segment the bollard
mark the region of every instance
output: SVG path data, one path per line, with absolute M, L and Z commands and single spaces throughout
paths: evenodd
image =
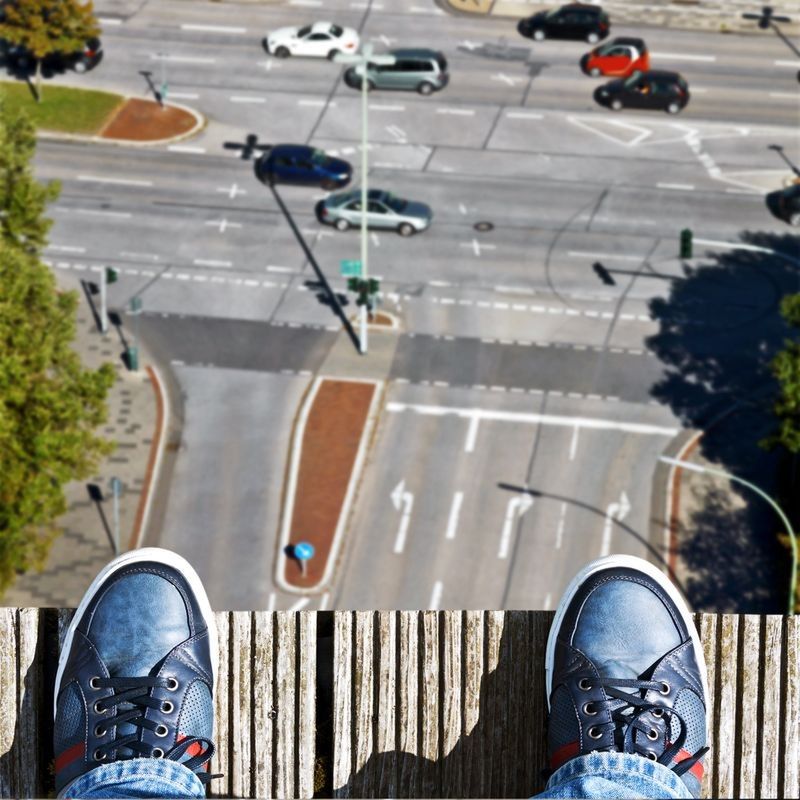
M 680 258 L 684 259 L 688 259 L 692 258 L 693 246 L 693 235 L 690 229 L 686 228 L 681 231 L 680 238 Z
M 134 346 L 128 346 L 126 350 L 126 358 L 129 371 L 137 372 L 139 370 L 138 347 Z

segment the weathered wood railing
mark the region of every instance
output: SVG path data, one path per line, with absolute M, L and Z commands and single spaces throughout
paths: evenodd
M 273 797 L 527 797 L 541 789 L 545 754 L 544 646 L 552 612 L 441 611 L 364 612 L 237 612 L 216 614 L 220 638 L 219 684 L 216 697 L 218 753 L 211 768 L 226 775 L 210 785 L 216 796 Z M 800 797 L 800 626 L 796 617 L 703 614 L 696 617 L 709 668 L 712 750 L 706 760 L 705 796 L 730 797 Z M 68 611 L 0 608 L 0 796 L 52 796 L 52 690 L 60 638 L 72 613 Z

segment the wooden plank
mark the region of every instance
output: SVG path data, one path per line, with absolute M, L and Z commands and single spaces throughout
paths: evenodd
M 800 615 L 784 618 L 785 634 L 785 656 L 786 670 L 784 679 L 786 683 L 784 695 L 785 699 L 782 714 L 784 725 L 782 765 L 784 770 L 783 779 L 782 796 L 788 798 L 800 797 Z
M 505 664 L 501 664 L 500 671 L 507 674 L 507 701 L 501 706 L 503 721 L 503 772 L 502 795 L 509 797 L 524 797 L 529 795 L 531 786 L 524 760 L 524 740 L 534 735 L 534 728 L 542 735 L 543 729 L 531 719 L 532 686 L 528 674 L 528 661 L 535 657 L 530 648 L 529 614 L 524 611 L 506 611 L 504 622 L 503 648 Z
M 311 798 L 314 793 L 314 784 L 316 760 L 316 707 L 317 615 L 316 611 L 301 612 L 299 619 L 299 644 L 300 648 L 298 676 L 299 680 L 298 725 L 298 771 L 297 798 Z
M 547 705 L 545 671 L 545 656 L 548 634 L 555 615 L 554 611 L 540 612 L 531 612 L 532 622 L 529 668 L 532 693 L 530 702 L 531 710 L 531 735 L 527 737 L 526 748 L 526 761 L 529 765 L 529 793 L 542 792 L 546 782 L 542 777 L 542 771 L 548 766 L 546 729 L 547 717 Z
M 17 783 L 15 794 L 22 797 L 42 796 L 42 791 L 39 758 L 31 756 L 41 753 L 39 727 L 41 704 L 47 704 L 48 710 L 52 708 L 52 695 L 43 691 L 42 678 L 42 652 L 45 644 L 39 640 L 40 630 L 40 613 L 38 608 L 24 608 L 19 610 L 18 625 L 18 709 L 16 742 L 17 756 Z
M 488 611 L 486 615 L 486 682 L 484 690 L 486 697 L 484 707 L 489 711 L 485 736 L 485 754 L 492 754 L 489 758 L 484 757 L 482 765 L 483 773 L 481 785 L 483 797 L 504 797 L 502 790 L 503 720 L 500 705 L 503 701 L 504 688 L 498 669 L 500 658 L 505 615 L 503 611 Z
M 717 667 L 719 676 L 720 694 L 717 706 L 719 710 L 716 725 L 718 732 L 718 748 L 716 758 L 716 785 L 712 796 L 721 797 L 734 797 L 737 784 L 735 764 L 735 755 L 737 743 L 737 699 L 739 618 L 735 615 L 725 615 L 721 617 L 721 636 Z
M 275 792 L 277 797 L 296 797 L 296 762 L 295 733 L 297 725 L 295 710 L 296 696 L 295 674 L 297 657 L 295 639 L 299 612 L 277 613 L 276 622 L 277 656 L 276 667 L 277 709 L 275 747 Z
M 275 798 L 273 783 L 274 724 L 275 712 L 273 690 L 274 663 L 273 656 L 273 632 L 274 612 L 257 611 L 254 615 L 255 638 L 253 668 L 253 688 L 254 750 L 256 756 L 253 768 L 255 798 Z
M 738 797 L 755 797 L 756 775 L 759 730 L 757 712 L 759 688 L 760 618 L 755 615 L 743 615 L 740 626 L 741 648 L 742 657 L 739 666 L 740 672 L 739 683 L 740 687 L 739 694 L 741 705 L 737 735 L 739 742 L 738 772 L 739 778 Z
M 461 747 L 456 752 L 456 747 L 461 740 L 463 728 L 462 709 L 462 611 L 447 610 L 442 612 L 443 620 L 442 707 L 442 754 L 443 758 L 442 771 L 443 788 L 442 795 L 460 797 L 465 796 L 463 784 L 463 755 Z
M 17 762 L 15 737 L 16 731 L 18 694 L 17 671 L 17 639 L 18 613 L 15 608 L 0 607 L 0 797 L 18 797 L 16 769 Z
M 420 711 L 419 660 L 419 626 L 421 611 L 401 611 L 399 647 L 400 651 L 400 696 L 403 700 L 398 710 L 400 732 L 398 746 L 401 755 L 398 797 L 420 797 L 421 774 L 419 758 L 421 744 L 418 738 L 418 723 Z
M 373 701 L 374 681 L 373 624 L 374 611 L 355 611 L 355 650 L 354 673 L 352 683 L 355 706 L 355 717 L 353 721 L 355 742 L 353 770 L 354 774 L 353 791 L 360 797 L 373 797 L 379 780 L 374 773 L 375 759 L 370 758 L 373 754 L 373 722 L 374 706 Z
M 231 781 L 228 701 L 229 695 L 230 665 L 230 612 L 216 612 L 214 616 L 218 634 L 218 651 L 216 685 L 214 701 L 215 713 L 215 732 L 214 736 L 216 751 L 210 765 L 210 772 L 223 775 L 223 777 L 210 781 L 209 790 L 212 796 L 221 797 L 231 797 Z
M 711 751 L 703 760 L 705 774 L 701 789 L 703 798 L 714 798 L 714 788 L 716 777 L 716 763 L 720 754 L 718 740 L 719 728 L 715 703 L 717 666 L 717 646 L 718 614 L 695 614 L 695 622 L 702 642 L 707 671 L 708 694 L 706 699 L 707 717 L 707 743 L 711 747 Z
M 352 685 L 353 673 L 352 667 L 353 659 L 352 645 L 353 637 L 353 612 L 337 611 L 334 615 L 334 632 L 333 727 L 333 781 L 334 797 L 350 797 L 350 783 L 353 759 L 351 734 L 353 727 L 351 698 L 353 689 Z
M 462 791 L 459 796 L 464 797 L 479 797 L 481 775 L 480 764 L 483 754 L 479 737 L 478 725 L 482 724 L 481 715 L 481 691 L 484 674 L 484 611 L 466 611 L 464 627 L 464 667 L 463 686 L 464 700 L 463 723 L 465 740 L 464 753 L 464 764 L 462 768 Z
M 422 659 L 422 680 L 420 702 L 420 710 L 422 725 L 420 748 L 421 762 L 421 796 L 426 797 L 439 797 L 441 792 L 438 763 L 440 753 L 439 720 L 440 709 L 439 702 L 439 681 L 440 673 L 439 650 L 439 611 L 422 611 L 423 646 L 421 655 Z
M 231 773 L 230 777 L 231 797 L 253 797 L 253 789 L 251 782 L 251 759 L 252 761 L 250 726 L 252 702 L 252 658 L 251 645 L 252 621 L 250 612 L 232 612 L 230 649 L 231 659 L 229 681 L 230 702 L 229 706 L 232 710 L 232 717 L 229 721 L 229 731 Z
M 379 643 L 378 678 L 379 682 L 378 693 L 376 744 L 381 766 L 377 789 L 377 797 L 395 797 L 397 792 L 397 763 L 396 740 L 397 702 L 397 614 L 393 611 L 379 611 L 378 616 L 378 639 Z
M 769 615 L 764 618 L 763 675 L 759 694 L 763 709 L 763 722 L 759 730 L 760 737 L 760 772 L 759 777 L 760 797 L 779 797 L 779 743 L 781 739 L 781 726 L 780 687 L 785 677 L 782 672 L 783 617 L 775 615 Z

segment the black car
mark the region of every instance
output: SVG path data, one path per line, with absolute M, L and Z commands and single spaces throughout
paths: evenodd
M 778 193 L 777 200 L 778 213 L 781 218 L 792 226 L 800 226 L 800 184 L 794 184 L 784 189 Z
M 518 31 L 522 36 L 539 41 L 550 38 L 585 40 L 593 44 L 608 36 L 610 29 L 610 20 L 607 14 L 598 6 L 579 4 L 570 4 L 544 12 L 540 12 L 518 22 Z
M 688 83 L 677 73 L 673 72 L 649 70 L 634 72 L 629 78 L 614 80 L 598 88 L 594 94 L 595 101 L 616 111 L 626 108 L 651 109 L 663 110 L 671 114 L 679 113 L 688 103 L 690 98 Z
M 92 38 L 87 41 L 82 50 L 70 53 L 53 53 L 45 57 L 42 62 L 43 71 L 63 71 L 71 69 L 79 73 L 84 73 L 94 68 L 102 60 L 103 54 L 102 45 L 99 38 Z M 6 64 L 16 69 L 27 71 L 35 69 L 36 60 L 32 53 L 22 46 L 6 44 L 6 48 L 0 48 Z

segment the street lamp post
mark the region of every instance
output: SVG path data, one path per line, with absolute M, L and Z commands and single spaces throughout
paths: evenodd
M 721 470 L 703 466 L 698 464 L 660 455 L 659 460 L 665 463 L 698 473 L 715 475 L 746 486 L 768 502 L 779 516 L 785 526 L 790 538 L 792 554 L 792 563 L 790 580 L 788 614 L 794 614 L 798 561 L 798 548 L 797 539 L 790 522 L 785 514 L 775 500 L 757 486 L 739 477 Z
M 337 53 L 334 57 L 334 61 L 338 63 L 356 66 L 356 70 L 361 67 L 362 127 L 361 192 L 361 277 L 362 281 L 368 281 L 368 249 L 367 226 L 368 183 L 368 156 L 367 152 L 368 130 L 368 101 L 369 83 L 367 73 L 367 64 L 384 65 L 390 65 L 396 63 L 396 57 L 389 55 L 373 55 L 373 48 L 371 44 L 365 44 L 359 54 L 349 54 Z M 361 354 L 367 354 L 367 338 L 368 310 L 366 303 L 361 305 L 359 342 Z
M 796 56 L 800 57 L 800 51 L 777 26 L 776 22 L 791 23 L 791 17 L 779 16 L 774 14 L 772 7 L 763 5 L 761 14 L 749 13 L 743 13 L 742 17 L 746 19 L 758 21 L 758 27 L 765 30 L 771 28 L 793 52 Z M 798 81 L 800 81 L 800 70 L 797 74 Z

